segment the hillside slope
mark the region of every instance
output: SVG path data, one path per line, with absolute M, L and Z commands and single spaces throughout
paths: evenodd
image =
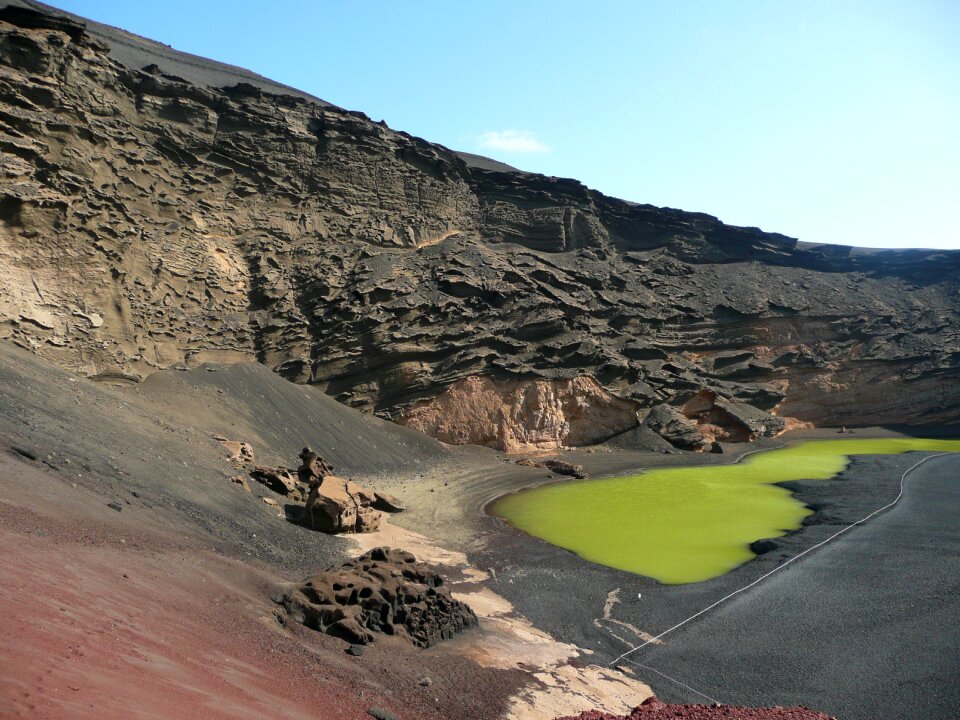
M 608 434 L 631 428 L 657 405 L 682 406 L 682 413 L 659 413 L 656 428 L 676 441 L 693 428 L 706 438 L 742 439 L 782 431 L 786 415 L 821 424 L 956 422 L 960 405 L 960 252 L 905 251 L 855 252 L 843 247 L 802 245 L 783 235 L 725 225 L 711 216 L 620 201 L 570 180 L 468 166 L 458 154 L 344 110 L 294 94 L 272 94 L 248 81 L 225 87 L 195 84 L 160 65 L 132 68 L 111 57 L 109 47 L 72 21 L 8 5 L 0 13 L 0 335 L 73 371 L 93 376 L 115 372 L 138 378 L 171 366 L 256 360 L 295 382 L 316 384 L 342 402 L 399 420 L 439 415 L 469 378 L 487 377 L 508 416 L 529 418 L 517 442 L 548 436 L 558 445 L 570 412 L 589 417 L 595 407 L 620 408 L 602 423 Z M 462 392 L 458 415 L 479 418 L 461 437 L 503 446 L 506 429 L 472 408 L 490 407 L 492 395 Z M 582 375 L 603 386 L 586 397 L 563 388 Z

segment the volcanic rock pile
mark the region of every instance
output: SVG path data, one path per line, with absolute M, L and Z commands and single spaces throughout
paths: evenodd
M 862 252 L 840 247 L 805 245 L 783 235 L 729 226 L 707 215 L 620 201 L 570 180 L 526 174 L 471 159 L 338 108 L 246 78 L 230 86 L 197 85 L 183 77 L 200 59 L 166 70 L 163 61 L 123 48 L 123 65 L 80 24 L 27 9 L 0 4 L 0 336 L 93 378 L 138 378 L 159 368 L 256 359 L 293 381 L 315 383 L 339 400 L 459 442 L 478 442 L 512 450 L 589 443 L 636 426 L 653 407 L 677 409 L 706 390 L 722 412 L 690 422 L 709 426 L 702 440 L 776 433 L 779 416 L 822 424 L 956 422 L 960 392 L 960 253 L 943 251 Z M 682 425 L 650 421 L 686 446 L 698 444 Z M 750 417 L 748 432 L 728 424 L 729 416 Z M 443 394 L 462 390 L 462 408 Z
M 826 714 L 802 707 L 785 708 L 781 707 L 747 707 L 743 706 L 690 704 L 676 705 L 664 703 L 652 696 L 635 708 L 627 715 L 622 716 L 596 711 L 588 711 L 575 716 L 564 717 L 556 720 L 836 720 Z
M 247 469 L 249 477 L 278 494 L 286 497 L 294 505 L 287 508 L 289 519 L 310 529 L 328 533 L 361 532 L 373 532 L 379 528 L 382 512 L 395 513 L 405 509 L 401 501 L 392 495 L 370 490 L 350 480 L 332 475 L 333 467 L 319 455 L 306 449 L 300 456 L 304 461 L 295 474 L 288 468 L 253 465 L 254 452 L 249 443 L 229 440 L 215 436 L 232 454 L 228 459 L 238 467 Z M 230 480 L 250 491 L 249 485 L 244 476 L 235 476 Z M 265 502 L 276 505 L 272 499 L 264 498 Z M 304 503 L 298 511 L 296 503 Z
M 428 647 L 478 624 L 477 617 L 465 603 L 453 599 L 442 578 L 408 552 L 379 546 L 355 559 L 307 579 L 300 585 L 274 595 L 274 600 L 283 606 L 291 619 L 315 630 L 335 635 L 353 643 L 362 644 L 373 642 L 378 633 L 405 638 L 418 647 Z

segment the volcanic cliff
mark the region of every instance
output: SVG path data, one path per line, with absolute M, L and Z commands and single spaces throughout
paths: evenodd
M 805 244 L 779 234 L 726 225 L 711 216 L 617 200 L 568 179 L 530 174 L 424 141 L 253 75 L 171 51 L 156 53 L 97 28 L 20 1 L 0 8 L 0 335 L 67 368 L 94 377 L 139 379 L 160 368 L 255 359 L 295 382 L 316 384 L 340 401 L 454 440 L 522 450 L 599 441 L 643 423 L 681 445 L 705 448 L 711 439 L 742 440 L 783 431 L 788 416 L 819 424 L 956 422 L 960 398 L 960 251 L 869 251 Z

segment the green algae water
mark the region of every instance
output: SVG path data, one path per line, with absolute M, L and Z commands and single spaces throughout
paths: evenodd
M 529 489 L 500 498 L 491 505 L 490 512 L 509 521 L 515 527 L 597 563 L 657 579 L 664 584 L 681 584 L 707 580 L 724 574 L 756 556 L 748 547 L 756 539 L 777 537 L 799 528 L 811 511 L 776 482 L 829 479 L 842 471 L 853 454 L 896 454 L 914 450 L 960 452 L 960 440 L 933 440 L 913 438 L 807 441 L 782 449 L 759 452 L 734 465 L 660 468 L 633 475 L 598 480 L 568 481 Z

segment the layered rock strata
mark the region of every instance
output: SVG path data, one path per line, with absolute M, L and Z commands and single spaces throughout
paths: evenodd
M 447 443 L 485 445 L 514 453 L 535 450 L 547 450 L 566 445 L 575 446 L 595 444 L 637 425 L 637 404 L 614 396 L 592 378 L 581 375 L 570 379 L 547 379 L 500 381 L 491 378 L 474 376 L 451 385 L 436 397 L 416 403 L 398 419 L 400 423 L 419 430 Z
M 724 225 L 714 217 L 616 200 L 569 180 L 470 165 L 454 152 L 298 94 L 272 94 L 247 78 L 225 87 L 192 84 L 154 59 L 126 52 L 123 64 L 77 23 L 7 6 L 0 8 L 0 336 L 90 377 L 137 379 L 159 368 L 256 359 L 293 381 L 315 383 L 345 403 L 450 435 L 451 440 L 530 448 L 592 442 L 626 424 L 627 409 L 678 408 L 704 390 L 716 396 L 715 406 L 769 426 L 771 413 L 821 424 L 957 422 L 960 403 L 960 252 L 863 252 L 840 247 L 805 245 L 783 235 Z M 549 401 L 518 421 L 511 404 L 531 395 L 523 388 L 592 383 L 589 396 L 610 395 L 596 410 L 602 431 L 590 434 Z M 443 394 L 468 389 L 472 383 L 490 383 L 484 394 L 510 394 L 503 422 L 477 393 L 482 422 L 469 424 Z M 732 426 L 695 420 L 719 438 Z M 431 413 L 448 402 L 451 415 Z

